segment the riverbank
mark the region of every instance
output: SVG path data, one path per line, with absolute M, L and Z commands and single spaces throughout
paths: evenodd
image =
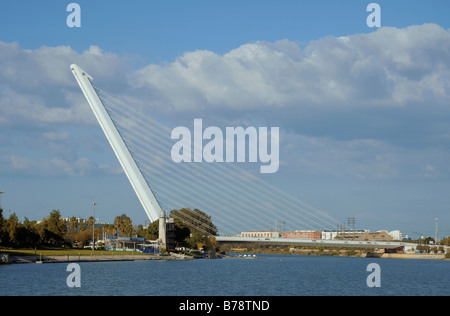
M 418 259 L 439 260 L 446 260 L 450 261 L 449 259 L 446 259 L 444 254 L 404 254 L 384 253 L 380 254 L 376 253 L 375 254 L 371 253 L 367 253 L 366 257 L 377 258 L 384 258 L 405 259 Z
M 310 248 L 312 249 L 300 248 L 286 248 L 276 249 L 278 248 L 267 249 L 246 247 L 234 248 L 229 249 L 230 252 L 237 253 L 267 254 L 280 255 L 297 255 L 320 256 L 332 256 L 349 257 L 372 258 L 378 258 L 411 259 L 445 260 L 450 261 L 450 259 L 446 258 L 444 254 L 420 254 L 412 253 L 408 254 L 386 253 L 374 253 L 366 250 L 358 249 L 330 249 L 326 248 L 318 249 Z
M 152 260 L 186 260 L 190 258 L 186 256 L 172 254 L 168 255 L 149 254 L 127 251 L 95 251 L 83 249 L 40 249 L 36 250 L 32 249 L 0 249 L 0 264 L 11 264 L 34 263 L 51 263 L 72 262 L 123 261 Z
M 167 255 L 168 256 L 148 255 L 113 255 L 90 255 L 78 256 L 74 255 L 48 256 L 7 256 L 7 260 L 3 260 L 5 264 L 16 264 L 39 263 L 59 263 L 82 262 L 101 262 L 124 261 L 153 260 L 186 260 L 188 259 L 175 256 Z
M 301 254 L 321 256 L 336 256 L 357 257 L 366 258 L 405 259 L 411 259 L 446 260 L 450 259 L 446 259 L 444 254 L 425 254 L 409 253 L 405 254 L 399 253 L 383 253 L 363 251 L 351 249 L 352 250 L 327 250 L 329 249 L 321 250 L 312 249 L 306 250 L 294 253 Z
M 74 253 L 45 255 L 13 254 L 8 254 L 0 253 L 0 264 L 15 264 L 38 263 L 59 263 L 82 262 L 102 262 L 125 261 L 154 260 L 188 260 L 197 259 L 195 257 L 172 253 L 168 255 L 145 254 L 130 252 L 103 252 L 96 254 L 94 252 L 79 254 Z M 300 251 L 291 251 L 287 253 L 283 251 L 255 251 L 250 255 L 239 254 L 237 251 L 234 255 L 221 255 L 220 258 L 231 259 L 256 259 L 261 258 L 253 254 L 271 254 L 325 256 L 356 257 L 364 258 L 409 259 L 439 260 L 450 261 L 450 259 L 446 259 L 444 254 L 405 254 L 383 253 L 375 253 L 360 251 L 347 251 L 323 250 L 319 251 L 315 249 L 303 249 Z

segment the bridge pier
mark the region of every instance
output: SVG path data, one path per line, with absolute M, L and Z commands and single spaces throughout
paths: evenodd
M 165 248 L 165 250 L 167 245 L 166 236 L 166 222 L 165 211 L 163 210 L 161 210 L 159 220 L 159 241 L 161 245 L 161 248 Z
M 175 226 L 174 219 L 172 218 L 166 219 L 165 211 L 161 209 L 159 220 L 159 237 L 158 239 L 160 243 L 161 247 L 167 250 L 174 250 L 175 248 Z

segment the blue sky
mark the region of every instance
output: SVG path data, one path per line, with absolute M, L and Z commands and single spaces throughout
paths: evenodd
M 366 26 L 366 7 L 371 2 L 359 0 L 335 1 L 303 1 L 287 0 L 279 2 L 267 0 L 257 1 L 206 1 L 202 0 L 192 1 L 77 1 L 82 10 L 82 27 L 78 29 L 66 28 L 65 21 L 68 14 L 65 10 L 70 1 L 44 0 L 39 2 L 33 1 L 5 1 L 0 6 L 0 22 L 2 39 L 7 42 L 18 41 L 23 48 L 38 48 L 44 45 L 48 46 L 69 45 L 77 51 L 83 50 L 94 44 L 106 51 L 113 51 L 119 54 L 136 54 L 150 62 L 170 61 L 187 51 L 199 49 L 208 49 L 221 54 L 246 43 L 258 40 L 274 41 L 282 39 L 305 42 L 327 36 L 341 36 L 374 31 Z M 448 19 L 447 14 L 450 4 L 445 1 L 378 1 L 382 9 L 382 26 L 391 26 L 402 27 L 432 22 L 448 28 Z
M 98 202 L 97 214 L 100 220 L 108 221 L 125 211 L 137 223 L 145 223 L 146 217 L 96 122 L 68 70 L 72 61 L 87 69 L 103 89 L 145 106 L 174 126 L 191 122 L 200 115 L 212 125 L 225 126 L 231 122 L 279 126 L 283 133 L 280 156 L 283 163 L 277 175 L 263 175 L 263 179 L 346 222 L 347 217 L 356 217 L 357 227 L 373 229 L 399 229 L 408 234 L 434 234 L 434 218 L 439 217 L 441 234 L 449 235 L 450 179 L 449 112 L 450 90 L 447 74 L 450 70 L 448 1 L 376 1 L 381 7 L 382 29 L 370 29 L 366 24 L 368 1 L 78 1 L 81 8 L 81 28 L 69 28 L 66 24 L 66 1 L 8 1 L 0 4 L 0 113 L 0 189 L 6 192 L 1 201 L 5 209 L 15 211 L 20 218 L 40 219 L 54 209 L 60 209 L 64 216 L 91 216 L 91 201 Z M 230 91 L 242 92 L 242 84 L 248 76 L 261 79 L 262 91 L 257 85 L 249 86 L 245 98 L 237 99 L 230 94 L 218 96 L 211 92 L 218 86 L 226 86 Z M 210 79 L 179 84 L 179 77 Z M 205 65 L 212 65 L 218 70 L 211 78 Z M 276 76 L 287 79 L 284 85 L 275 80 Z

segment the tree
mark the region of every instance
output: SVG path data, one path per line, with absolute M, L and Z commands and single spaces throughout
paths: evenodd
M 121 236 L 131 236 L 134 230 L 133 226 L 132 225 L 132 221 L 126 214 L 122 214 L 122 215 L 116 217 L 114 221 L 114 225 L 117 230 L 119 231 Z
M 87 246 L 92 239 L 92 232 L 91 232 L 88 230 L 85 230 L 75 233 L 74 237 L 73 237 L 75 242 L 79 244 L 81 246 Z
M 67 230 L 66 222 L 62 218 L 61 220 L 61 215 L 59 210 L 53 210 L 48 217 L 44 219 L 39 227 L 39 233 L 42 242 L 47 243 L 53 244 L 62 242 L 64 240 L 64 236 Z
M 429 246 L 425 245 L 419 245 L 416 247 L 417 251 L 419 251 L 421 253 L 425 252 L 429 252 L 430 248 Z
M 80 231 L 84 231 L 87 230 L 87 226 L 85 222 L 81 222 L 83 223 L 80 223 L 79 227 Z
M 130 238 L 133 233 L 134 231 L 134 228 L 132 224 L 132 221 L 127 215 L 124 220 L 124 231 L 125 235 L 129 236 Z
M 153 236 L 149 231 L 148 227 L 146 228 L 142 227 L 144 226 L 140 224 L 137 229 L 136 234 L 139 237 L 145 238 L 149 240 L 156 240 L 157 238 L 158 237 L 154 238 L 154 234 Z M 157 220 L 156 222 L 158 222 Z
M 174 220 L 175 224 L 175 242 L 178 247 L 191 247 L 189 240 L 191 233 L 191 231 L 189 227 L 179 219 L 175 218 Z M 140 237 L 144 237 L 150 240 L 157 240 L 159 237 L 159 220 L 156 220 L 147 227 L 145 235 Z
M 59 236 L 63 236 L 67 230 L 67 227 L 64 220 L 62 218 L 61 220 L 61 215 L 59 210 L 53 210 L 50 214 L 50 215 L 47 219 L 47 229 L 52 232 Z
M 146 238 L 150 240 L 157 240 L 159 237 L 159 220 L 155 220 L 157 221 L 154 221 L 147 227 L 147 231 Z
M 36 221 L 30 221 L 26 216 L 22 225 L 21 225 L 19 234 L 20 236 L 20 241 L 21 245 L 29 247 L 32 246 L 36 246 L 39 242 L 39 236 L 36 230 Z
M 17 215 L 14 213 L 12 213 L 7 221 L 5 226 L 8 240 L 10 245 L 13 246 L 18 246 L 19 243 L 17 237 L 18 231 L 20 224 Z
M 443 239 L 438 243 L 441 245 L 450 245 L 450 237 L 448 237 Z
M 219 249 L 219 244 L 215 237 L 213 236 L 209 236 L 206 241 L 206 245 L 208 249 L 212 249 L 217 250 Z
M 5 237 L 4 227 L 5 225 L 5 221 L 3 217 L 3 210 L 4 209 L 0 208 L 0 245 L 3 245 Z
M 75 236 L 77 232 L 76 230 L 78 226 L 78 221 L 76 217 L 73 216 L 69 219 L 68 224 L 68 229 L 65 234 L 65 239 L 69 244 L 73 246 L 74 242 L 75 244 L 75 240 L 74 236 Z
M 425 242 L 424 240 L 425 244 L 429 245 L 427 244 L 435 244 L 435 239 L 431 237 L 429 237 L 425 238 Z
M 117 230 L 114 224 L 106 224 L 105 226 L 104 224 L 106 234 L 115 235 L 117 235 Z
M 90 227 L 92 228 L 95 223 L 95 220 L 93 216 L 91 216 L 90 218 L 89 216 L 88 223 L 89 227 Z
M 203 245 L 207 243 L 208 238 L 205 234 L 195 231 L 188 237 L 190 238 L 186 238 L 186 242 L 187 242 L 189 247 L 194 249 L 198 248 L 198 245 L 201 244 Z
M 72 216 L 69 221 L 69 228 L 73 230 L 75 230 L 78 226 L 78 219 L 77 221 L 76 217 Z
M 184 223 L 180 220 L 175 218 L 174 220 L 175 224 L 175 241 L 177 245 L 182 247 L 191 246 L 187 243 L 187 239 L 190 238 L 191 232 L 190 228 Z
M 172 217 L 179 220 L 189 227 L 192 234 L 197 233 L 205 235 L 211 235 L 215 236 L 217 234 L 217 230 L 216 226 L 212 222 L 211 217 L 205 213 L 197 209 L 192 210 L 188 208 L 183 208 L 179 210 L 175 210 L 170 211 L 170 217 Z

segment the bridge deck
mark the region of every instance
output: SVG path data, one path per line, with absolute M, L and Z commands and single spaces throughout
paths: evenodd
M 378 248 L 391 249 L 406 246 L 416 247 L 419 245 L 414 243 L 379 241 L 355 241 L 333 240 L 320 240 L 304 239 L 282 238 L 247 237 L 237 237 L 217 236 L 216 239 L 219 242 L 253 243 L 270 244 L 282 244 L 304 246 L 333 247 L 367 248 Z

